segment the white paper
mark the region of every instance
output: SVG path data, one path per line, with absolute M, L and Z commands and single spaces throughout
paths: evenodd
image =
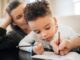
M 80 60 L 80 54 L 79 54 L 75 52 L 71 52 L 66 55 L 63 56 L 57 55 L 53 52 L 46 52 L 48 51 L 45 52 L 41 55 L 35 55 L 31 57 L 33 58 L 44 59 L 48 60 L 46 59 L 50 60 L 48 59 L 53 60 Z

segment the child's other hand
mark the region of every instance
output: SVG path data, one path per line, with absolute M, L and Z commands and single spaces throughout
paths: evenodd
M 33 48 L 33 52 L 37 54 L 42 54 L 44 51 L 43 45 L 42 44 L 37 42 Z

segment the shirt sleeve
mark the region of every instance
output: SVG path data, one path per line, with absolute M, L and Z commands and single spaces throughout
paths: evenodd
M 62 28 L 61 26 L 60 32 L 61 30 L 61 35 L 63 38 L 64 39 L 68 39 L 69 40 L 74 38 L 78 36 L 78 32 L 77 34 L 71 27 L 67 26 L 63 26 Z
M 67 37 L 70 39 L 77 37 L 78 35 L 72 28 L 68 28 L 68 33 Z
M 35 34 L 32 32 L 30 33 L 26 36 L 20 41 L 19 46 L 24 46 L 27 45 L 25 46 L 29 45 L 33 45 L 31 44 L 35 41 L 34 38 Z M 31 47 L 19 47 L 19 49 L 29 52 L 33 52 L 32 51 L 33 46 L 29 46 Z

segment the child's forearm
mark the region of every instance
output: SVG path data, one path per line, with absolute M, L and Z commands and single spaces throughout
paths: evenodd
M 80 47 L 80 37 L 77 37 L 70 41 L 71 43 L 71 47 L 74 48 Z

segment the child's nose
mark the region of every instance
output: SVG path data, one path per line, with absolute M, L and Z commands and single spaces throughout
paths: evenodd
M 45 39 L 47 39 L 48 34 L 45 32 L 42 33 L 42 38 Z

